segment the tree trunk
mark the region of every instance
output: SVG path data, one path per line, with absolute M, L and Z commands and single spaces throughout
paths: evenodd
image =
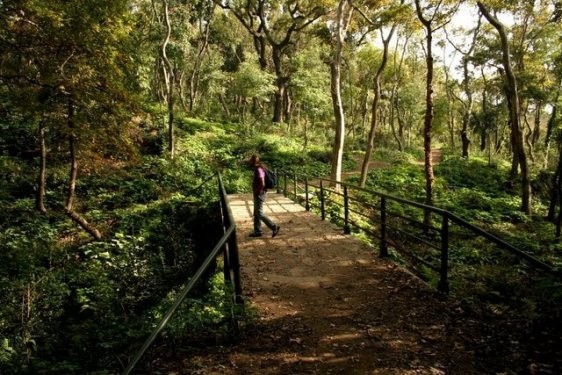
M 541 131 L 540 130 L 541 119 L 541 115 L 543 103 L 539 100 L 538 101 L 537 99 L 536 104 L 534 123 L 534 129 L 533 129 L 531 142 L 533 146 L 535 146 L 539 140 Z
M 559 101 L 560 94 L 562 87 L 562 81 L 560 81 L 558 85 L 558 86 L 555 97 L 552 103 L 551 102 L 552 107 L 552 111 L 547 124 L 547 132 L 545 138 L 545 146 L 549 147 L 548 146 L 550 142 L 554 128 L 556 123 L 557 117 L 558 99 Z
M 467 59 L 466 55 L 463 59 L 463 73 L 464 77 L 463 82 L 463 86 L 467 100 L 464 109 L 462 120 L 461 140 L 462 144 L 462 158 L 469 158 L 469 150 L 470 140 L 468 136 L 468 130 L 472 109 L 473 100 L 472 97 L 472 93 L 469 86 L 468 57 Z
M 341 93 L 341 70 L 343 47 L 347 30 L 350 23 L 353 10 L 352 5 L 350 0 L 340 0 L 337 11 L 336 28 L 336 43 L 333 58 L 330 63 L 331 83 L 331 94 L 335 120 L 335 139 L 333 147 L 331 167 L 331 179 L 335 181 L 341 181 L 342 165 L 344 144 L 345 132 L 345 119 L 343 109 Z M 337 185 L 335 190 L 339 190 L 339 185 Z
M 523 142 L 523 137 L 520 126 L 519 105 L 519 100 L 517 82 L 511 66 L 511 61 L 509 45 L 503 24 L 496 19 L 480 1 L 477 1 L 477 5 L 482 13 L 490 23 L 498 32 L 500 36 L 502 49 L 502 63 L 504 67 L 506 75 L 506 91 L 508 95 L 508 101 L 510 105 L 509 112 L 513 142 L 513 148 L 514 154 L 518 161 L 521 171 L 522 199 L 521 210 L 529 216 L 531 213 L 531 189 L 527 159 Z
M 77 168 L 76 148 L 75 141 L 74 118 L 74 106 L 73 101 L 69 99 L 67 105 L 68 103 L 67 114 L 68 116 L 67 121 L 69 129 L 69 142 L 70 164 L 69 182 L 67 191 L 66 204 L 65 206 L 66 210 L 72 210 L 77 177 L 77 173 L 78 167 Z
M 535 160 L 534 156 L 534 152 L 532 140 L 533 134 L 533 130 L 527 118 L 528 104 L 525 108 L 525 112 L 523 116 L 524 121 L 527 132 L 524 136 L 524 140 L 526 145 L 529 152 L 529 156 L 531 161 L 534 162 Z
M 40 157 L 40 165 L 38 177 L 38 185 L 36 197 L 36 209 L 42 213 L 46 213 L 47 211 L 44 203 L 46 184 L 46 165 L 47 153 L 45 137 L 45 121 L 46 120 L 42 119 L 39 124 L 39 135 Z
M 393 84 L 391 92 L 390 104 L 398 124 L 398 132 L 394 127 L 394 123 L 392 123 L 393 127 L 393 135 L 397 143 L 398 148 L 399 152 L 404 150 L 403 142 L 404 144 L 404 123 L 401 117 L 399 109 L 398 98 L 398 89 L 401 80 L 401 76 L 400 76 L 404 59 L 406 54 L 406 49 L 411 35 L 406 36 L 400 57 L 400 61 L 398 64 L 398 68 L 396 62 L 398 48 L 398 44 L 399 38 L 397 40 L 395 49 L 394 54 L 394 67 Z
M 428 20 L 423 17 L 421 8 L 418 0 L 415 0 L 416 10 L 419 19 L 426 29 L 426 47 L 427 51 L 426 63 L 427 67 L 426 78 L 426 106 L 424 120 L 424 161 L 425 169 L 426 191 L 425 204 L 429 206 L 433 206 L 433 186 L 435 178 L 433 170 L 432 153 L 432 144 L 431 146 L 432 136 L 433 106 L 433 68 L 432 45 L 432 19 Z M 431 224 L 431 212 L 427 209 L 424 213 L 424 224 L 429 227 Z
M 284 117 L 286 105 L 285 101 L 286 97 L 286 92 L 288 84 L 288 78 L 283 76 L 282 65 L 282 50 L 273 44 L 272 49 L 272 57 L 275 69 L 276 81 L 276 86 L 277 88 L 274 94 L 274 112 L 272 121 L 275 123 L 283 123 L 285 119 Z
M 190 87 L 189 106 L 189 113 L 193 112 L 194 107 L 197 95 L 199 83 L 199 73 L 201 64 L 209 43 L 210 25 L 211 25 L 210 21 L 207 21 L 202 31 L 203 37 L 203 42 L 201 46 L 198 51 L 195 61 L 193 69 L 190 76 L 189 89 Z
M 556 207 L 560 202 L 561 183 L 562 179 L 561 180 L 562 166 L 562 150 L 560 146 L 558 148 L 558 153 L 559 155 L 557 168 L 555 173 L 552 179 L 552 185 L 550 197 L 549 207 L 547 215 L 547 220 L 554 221 L 556 214 Z
M 69 218 L 80 226 L 96 240 L 100 240 L 102 238 L 101 233 L 84 218 L 80 215 L 74 211 L 66 209 L 65 211 Z
M 368 138 L 367 146 L 362 164 L 360 180 L 360 187 L 365 187 L 368 171 L 368 170 L 373 148 L 377 122 L 377 111 L 379 108 L 379 102 L 381 95 L 381 77 L 387 63 L 388 57 L 388 48 L 390 40 L 391 39 L 395 29 L 395 25 L 393 25 L 387 37 L 382 36 L 383 30 L 380 30 L 383 43 L 383 56 L 379 67 L 374 78 L 374 97 L 371 109 L 371 126 Z
M 175 79 L 174 78 L 174 68 L 167 55 L 167 47 L 169 43 L 172 32 L 169 14 L 169 4 L 168 0 L 163 0 L 164 8 L 164 17 L 166 29 L 166 35 L 161 47 L 161 53 L 163 64 L 163 71 L 165 79 L 166 89 L 166 97 L 168 113 L 168 137 L 169 139 L 168 150 L 172 159 L 174 158 L 175 149 L 174 124 L 174 107 L 173 92 Z
M 253 38 L 254 46 L 258 56 L 258 60 L 260 65 L 260 68 L 265 71 L 266 70 L 268 65 L 267 61 L 266 50 L 267 42 L 265 37 L 261 35 L 253 35 Z
M 66 202 L 64 209 L 66 213 L 72 220 L 78 224 L 96 240 L 101 239 L 101 233 L 77 213 L 73 211 L 74 198 L 78 168 L 76 153 L 76 137 L 74 131 L 74 103 L 69 98 L 68 105 L 68 116 L 69 138 L 70 166 L 70 170 L 68 188 Z

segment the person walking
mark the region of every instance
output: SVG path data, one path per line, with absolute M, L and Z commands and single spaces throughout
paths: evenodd
M 252 186 L 254 207 L 253 212 L 254 231 L 250 235 L 250 237 L 261 237 L 263 234 L 261 228 L 261 223 L 262 221 L 268 228 L 272 230 L 272 237 L 275 237 L 279 233 L 280 227 L 264 214 L 263 207 L 266 198 L 267 188 L 266 190 L 265 179 L 266 168 L 260 161 L 259 155 L 255 154 L 250 157 L 250 164 L 254 171 Z

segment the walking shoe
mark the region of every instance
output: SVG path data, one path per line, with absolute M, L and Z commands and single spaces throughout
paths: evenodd
M 272 238 L 276 236 L 278 233 L 280 229 L 280 226 L 278 225 L 276 225 L 272 231 Z
M 251 237 L 261 237 L 262 235 L 262 233 L 260 232 L 253 232 L 248 236 Z

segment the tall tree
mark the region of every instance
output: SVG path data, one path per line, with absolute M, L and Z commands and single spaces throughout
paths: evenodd
M 277 123 L 284 122 L 289 112 L 289 94 L 288 90 L 291 72 L 285 68 L 285 60 L 298 40 L 301 32 L 325 14 L 327 8 L 326 1 L 313 2 L 296 0 L 281 2 L 273 0 L 259 0 L 243 2 L 216 0 L 218 5 L 231 11 L 233 15 L 237 18 L 253 37 L 255 48 L 261 65 L 264 70 L 268 65 L 267 52 L 270 48 L 274 72 L 276 76 L 276 85 L 277 89 L 274 95 L 274 104 L 272 121 Z
M 377 124 L 377 112 L 379 108 L 379 103 L 381 96 L 381 80 L 382 74 L 387 64 L 389 44 L 396 28 L 396 24 L 393 24 L 385 37 L 382 26 L 380 29 L 381 38 L 383 45 L 383 53 L 381 61 L 373 80 L 373 86 L 374 96 L 371 108 L 371 124 L 367 142 L 367 147 L 365 151 L 364 159 L 362 164 L 360 180 L 360 187 L 365 187 L 368 171 L 370 161 L 374 145 L 375 135 Z
M 134 101 L 128 90 L 134 90 L 131 83 L 135 81 L 130 74 L 128 32 L 129 1 L 79 1 L 68 3 L 48 0 L 41 2 L 20 2 L 1 8 L 7 17 L 0 17 L 0 42 L 3 52 L 1 57 L 0 82 L 9 87 L 18 87 L 18 92 L 27 93 L 26 100 L 35 99 L 41 104 L 19 105 L 13 109 L 40 119 L 39 134 L 41 156 L 39 184 L 39 191 L 44 189 L 47 146 L 45 136 L 45 128 L 49 125 L 54 138 L 66 139 L 68 149 L 69 176 L 66 202 L 63 206 L 68 216 L 96 239 L 101 237 L 100 232 L 86 221 L 77 209 L 75 189 L 80 163 L 88 163 L 87 154 L 108 152 L 112 147 L 118 147 L 122 134 L 127 131 L 127 126 L 122 125 L 122 110 Z M 38 197 L 38 207 L 41 211 L 44 206 Z
M 470 72 L 469 65 L 471 57 L 476 45 L 477 38 L 481 24 L 481 16 L 479 16 L 477 22 L 477 23 L 472 32 L 472 40 L 466 50 L 464 50 L 459 46 L 446 34 L 450 44 L 455 48 L 455 50 L 462 54 L 462 67 L 463 77 L 462 86 L 464 93 L 465 99 L 461 100 L 463 107 L 462 119 L 461 140 L 462 147 L 461 152 L 462 157 L 468 158 L 469 154 L 469 147 L 470 141 L 468 134 L 470 119 L 473 109 L 473 95 L 470 83 Z
M 435 178 L 434 176 L 432 156 L 432 134 L 433 112 L 433 85 L 434 69 L 433 46 L 433 33 L 444 26 L 449 20 L 450 15 L 457 9 L 455 7 L 444 11 L 443 7 L 443 0 L 439 0 L 436 4 L 431 4 L 427 7 L 422 7 L 419 0 L 415 0 L 415 7 L 417 16 L 425 30 L 426 75 L 426 88 L 425 101 L 426 105 L 424 119 L 424 155 L 425 177 L 426 183 L 425 190 L 426 194 L 425 201 L 425 205 L 433 205 L 433 186 Z M 431 218 L 430 212 L 426 211 L 424 217 L 424 223 L 430 226 Z M 423 14 L 429 8 L 433 8 L 433 13 L 429 15 Z
M 530 216 L 531 213 L 531 190 L 527 157 L 523 143 L 523 136 L 521 128 L 519 95 L 516 78 L 512 68 L 511 56 L 509 43 L 506 31 L 504 26 L 489 10 L 482 2 L 477 1 L 477 5 L 484 16 L 488 21 L 497 31 L 500 37 L 502 50 L 502 63 L 505 73 L 505 89 L 508 105 L 514 158 L 518 163 L 521 170 L 522 199 L 521 210 Z
M 332 27 L 333 51 L 329 62 L 330 70 L 330 89 L 335 121 L 335 137 L 332 154 L 331 169 L 331 179 L 335 181 L 341 181 L 342 166 L 345 135 L 345 117 L 341 92 L 341 69 L 343 57 L 343 51 L 347 32 L 350 25 L 353 13 L 352 0 L 340 0 L 337 7 Z

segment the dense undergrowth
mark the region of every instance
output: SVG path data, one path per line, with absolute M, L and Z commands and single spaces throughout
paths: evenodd
M 249 155 L 258 151 L 269 168 L 290 170 L 313 176 L 328 176 L 330 169 L 330 148 L 320 144 L 304 146 L 299 136 L 290 136 L 285 129 L 275 125 L 257 131 L 245 125 L 214 123 L 182 117 L 178 122 L 177 156 L 172 160 L 164 156 L 165 133 L 150 131 L 143 135 L 138 156 L 123 162 L 102 160 L 89 166 L 77 185 L 78 209 L 104 233 L 102 241 L 93 241 L 58 210 L 57 202 L 64 201 L 66 172 L 65 165 L 54 164 L 48 169 L 47 215 L 39 214 L 34 208 L 36 161 L 12 155 L 0 155 L 1 204 L 3 213 L 0 217 L 0 364 L 3 373 L 56 373 L 113 372 L 121 370 L 173 301 L 179 290 L 220 237 L 216 205 L 216 183 L 201 184 L 210 176 L 220 171 L 228 193 L 249 192 L 251 174 L 246 164 Z M 481 158 L 464 159 L 450 156 L 444 159 L 436 168 L 435 204 L 488 229 L 555 266 L 561 266 L 560 244 L 554 240 L 554 226 L 543 219 L 546 208 L 540 199 L 547 194 L 538 187 L 545 185 L 536 179 L 536 214 L 530 218 L 520 214 L 518 193 L 505 184 L 509 167 L 499 162 L 491 165 Z M 214 273 L 209 273 L 190 301 L 185 304 L 164 335 L 169 340 L 180 340 L 192 336 L 210 335 L 218 340 L 228 335 L 233 311 L 239 317 L 248 312 L 234 311 L 229 299 L 230 293 L 222 280 L 219 262 Z M 389 163 L 387 167 L 372 170 L 368 177 L 369 188 L 422 202 L 424 197 L 423 167 L 419 166 L 420 151 L 406 152 L 378 149 L 373 158 Z M 471 273 L 471 262 L 490 265 L 495 271 L 502 257 L 466 240 L 451 258 Z M 526 314 L 534 318 L 542 311 L 558 311 L 554 305 L 546 310 L 527 298 Z M 358 169 L 354 155 L 347 151 L 343 170 Z M 525 300 L 524 289 L 518 290 L 517 283 L 506 283 L 519 301 Z M 559 294 L 547 296 L 553 304 L 562 299 Z M 544 290 L 556 290 L 557 281 L 553 280 Z M 494 272 L 495 282 L 510 281 Z M 478 284 L 479 275 L 473 275 L 469 283 Z M 428 282 L 435 282 L 435 276 L 428 275 Z
M 258 151 L 270 168 L 294 167 L 311 174 L 325 174 L 329 169 L 329 151 L 320 147 L 312 147 L 304 153 L 299 141 L 285 135 L 277 129 L 248 137 L 246 127 L 235 124 L 223 124 L 180 118 L 178 122 L 177 156 L 171 161 L 164 153 L 165 132 L 148 128 L 139 143 L 139 153 L 122 161 L 112 159 L 81 160 L 84 170 L 76 186 L 77 210 L 103 233 L 102 241 L 94 241 L 63 213 L 61 207 L 66 191 L 67 168 L 54 152 L 48 166 L 46 203 L 48 214 L 40 214 L 35 208 L 36 161 L 10 152 L 0 157 L 2 187 L 0 201 L 3 213 L 0 217 L 0 364 L 3 373 L 113 373 L 121 370 L 175 299 L 179 290 L 220 238 L 216 178 L 202 183 L 219 170 L 228 193 L 249 191 L 251 174 L 246 164 L 249 155 Z M 230 334 L 232 314 L 248 316 L 248 312 L 233 308 L 228 287 L 223 281 L 220 262 L 215 273 L 209 273 L 190 300 L 183 304 L 163 335 L 169 341 L 208 336 L 220 341 Z

